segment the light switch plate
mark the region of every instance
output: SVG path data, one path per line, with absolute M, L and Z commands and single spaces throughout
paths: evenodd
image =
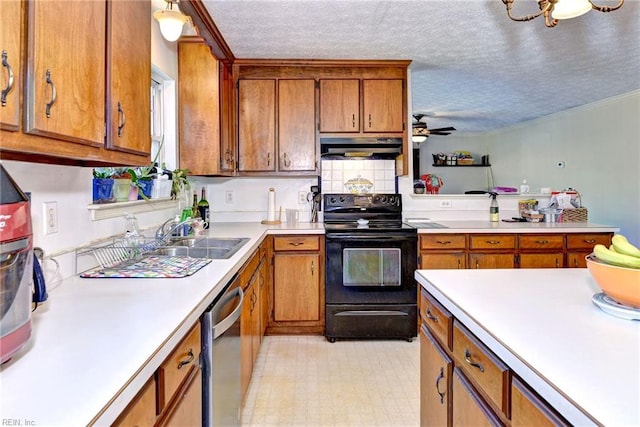
M 58 219 L 57 202 L 53 201 L 54 202 L 43 202 L 43 229 L 45 235 L 53 234 L 58 232 Z

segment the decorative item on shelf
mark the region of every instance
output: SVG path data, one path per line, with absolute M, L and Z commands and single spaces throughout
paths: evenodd
M 436 165 L 445 165 L 447 156 L 443 153 L 439 153 L 435 154 L 432 153 L 433 160 L 433 164 Z
M 474 163 L 474 159 L 472 155 L 469 151 L 456 151 L 455 153 L 457 160 L 457 165 L 471 165 Z
M 170 172 L 171 174 L 172 185 L 170 194 L 172 199 L 177 199 L 179 194 L 180 194 L 184 191 L 188 193 L 191 188 L 190 183 L 188 180 L 189 169 L 177 168 Z M 163 169 L 166 169 L 165 165 L 163 163 Z
M 532 20 L 540 16 L 544 16 L 545 20 L 545 25 L 550 28 L 556 26 L 560 20 L 578 17 L 588 12 L 593 9 L 602 12 L 609 12 L 619 9 L 623 4 L 625 0 L 619 0 L 616 6 L 600 6 L 596 5 L 590 0 L 537 0 L 539 12 L 519 17 L 513 16 L 512 11 L 515 0 L 502 0 L 506 7 L 508 17 L 513 20 L 522 22 Z M 523 0 L 520 3 L 526 2 Z M 531 0 L 528 3 L 533 3 Z
M 113 194 L 114 180 L 112 177 L 113 172 L 112 168 L 93 168 L 92 193 L 93 194 L 92 201 L 93 204 L 102 204 L 115 202 L 115 198 Z
M 421 179 L 425 182 L 426 188 L 428 194 L 439 194 L 440 189 L 444 183 L 441 177 L 431 174 L 421 175 Z
M 424 194 L 426 190 L 425 189 L 425 184 L 423 181 L 419 180 L 416 180 L 413 185 L 415 195 L 416 194 Z

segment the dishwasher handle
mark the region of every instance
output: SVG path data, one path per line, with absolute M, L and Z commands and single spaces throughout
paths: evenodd
M 238 304 L 230 314 L 212 327 L 213 340 L 214 340 L 223 334 L 240 318 L 242 310 L 242 306 L 244 298 L 243 288 L 239 287 L 224 297 L 218 304 L 221 306 L 225 305 L 234 298 L 239 297 Z

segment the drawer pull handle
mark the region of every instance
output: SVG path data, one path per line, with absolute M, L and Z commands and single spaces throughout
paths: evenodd
M 2 90 L 0 98 L 1 100 L 1 104 L 3 107 L 6 106 L 6 98 L 9 93 L 12 89 L 14 85 L 14 74 L 13 70 L 11 66 L 7 61 L 8 55 L 6 50 L 2 50 L 2 66 L 6 68 L 8 75 L 8 82 L 6 87 Z
M 355 114 L 352 114 L 352 127 L 354 130 L 356 126 L 355 125 Z
M 178 369 L 181 369 L 183 366 L 187 365 L 192 362 L 195 358 L 194 354 L 192 349 L 190 349 L 188 353 L 188 359 L 180 361 L 178 364 Z
M 536 243 L 541 244 L 547 244 L 550 242 L 547 240 L 536 240 Z
M 118 118 L 117 135 L 118 137 L 122 137 L 123 129 L 126 123 L 126 118 L 124 110 L 123 110 L 120 102 L 118 102 L 117 106 Z
M 500 241 L 494 240 L 488 240 L 485 242 L 491 245 L 501 244 L 500 243 Z
M 444 379 L 444 371 L 442 367 L 441 368 L 439 375 L 436 380 L 436 390 L 438 394 L 440 397 L 440 403 L 443 404 L 444 404 L 444 399 L 445 393 L 442 393 L 439 388 L 440 381 L 443 379 Z
M 429 308 L 427 308 L 426 313 L 427 320 L 428 319 L 434 321 L 436 323 L 438 323 L 438 318 L 432 315 L 432 314 Z
M 597 242 L 596 241 L 595 239 L 585 239 L 584 242 L 589 244 L 593 244 Z
M 46 103 L 45 110 L 45 114 L 48 119 L 51 115 L 51 109 L 54 104 L 56 101 L 57 97 L 57 93 L 55 85 L 52 80 L 51 77 L 51 73 L 49 69 L 48 70 L 47 68 L 45 78 L 46 76 L 46 82 L 51 88 L 51 95 L 50 102 Z
M 484 372 L 484 367 L 480 364 L 472 361 L 471 359 L 471 355 L 468 349 L 465 349 L 465 351 L 464 360 L 470 365 L 478 369 L 479 369 L 480 372 Z
M 439 240 L 435 242 L 442 245 L 448 245 L 452 243 L 452 241 L 443 241 Z
M 301 242 L 297 241 L 299 242 L 289 242 L 289 245 L 295 246 L 296 247 L 304 244 L 305 243 Z

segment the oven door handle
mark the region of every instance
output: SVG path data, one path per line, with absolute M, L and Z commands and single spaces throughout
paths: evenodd
M 361 234 L 342 234 L 338 235 L 326 234 L 326 239 L 331 240 L 359 240 L 357 241 L 366 240 L 374 240 L 397 241 L 404 241 L 413 239 L 417 240 L 417 234 L 411 234 L 399 236 L 400 235 L 378 234 L 373 235 L 369 234 L 365 235 Z

